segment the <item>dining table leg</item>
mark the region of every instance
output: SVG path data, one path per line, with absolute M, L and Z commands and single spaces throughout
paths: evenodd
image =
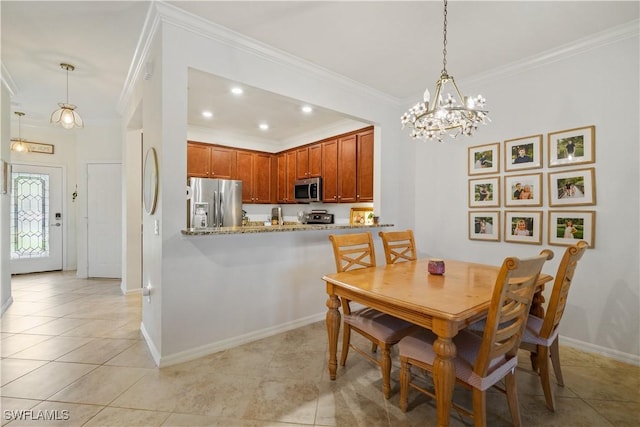
M 445 331 L 439 331 L 434 322 L 434 331 L 439 335 L 433 345 L 436 356 L 433 365 L 433 377 L 435 389 L 437 409 L 437 425 L 444 427 L 449 426 L 449 420 L 455 384 L 455 366 L 453 359 L 456 355 L 456 347 L 452 339 L 453 335 L 448 329 Z
M 340 306 L 340 301 L 337 295 L 331 293 L 326 303 L 328 310 L 326 316 L 326 323 L 329 345 L 329 357 L 328 366 L 330 379 L 335 381 L 337 369 L 337 346 L 340 327 L 341 315 L 338 309 Z

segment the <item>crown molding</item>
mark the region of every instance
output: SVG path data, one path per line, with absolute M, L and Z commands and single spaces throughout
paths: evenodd
M 116 109 L 122 115 L 126 106 L 134 91 L 135 83 L 140 75 L 145 73 L 147 69 L 146 62 L 153 38 L 160 24 L 160 17 L 157 10 L 154 6 L 155 2 L 151 2 L 142 29 L 125 81 Z
M 466 78 L 460 79 L 463 84 L 470 85 L 503 78 L 517 74 L 533 69 L 560 61 L 565 60 L 570 57 L 582 54 L 595 49 L 620 42 L 632 38 L 638 38 L 640 25 L 640 20 L 637 19 L 615 27 L 591 35 L 557 47 L 547 51 L 488 71 L 477 75 Z
M 317 64 L 302 59 L 222 26 L 211 22 L 162 1 L 156 1 L 151 3 L 148 15 L 143 28 L 118 105 L 118 109 L 121 113 L 133 91 L 135 82 L 145 68 L 145 61 L 148 55 L 151 42 L 161 23 L 166 23 L 266 60 L 289 68 L 293 68 L 302 73 L 313 76 L 319 80 L 342 86 L 346 91 L 364 94 L 390 104 L 399 105 L 399 99 L 392 96 L 322 67 Z

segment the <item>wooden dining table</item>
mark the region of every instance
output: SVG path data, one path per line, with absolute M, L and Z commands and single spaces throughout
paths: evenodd
M 428 258 L 420 260 L 352 270 L 323 276 L 328 296 L 326 321 L 329 343 L 329 358 L 328 367 L 331 380 L 335 380 L 337 371 L 337 349 L 341 318 L 340 310 L 340 297 L 379 310 L 431 330 L 438 336 L 433 345 L 436 356 L 433 368 L 433 378 L 436 395 L 438 426 L 448 426 L 452 399 L 455 383 L 455 367 L 453 359 L 456 355 L 456 348 L 453 339 L 460 330 L 487 316 L 493 290 L 500 267 L 496 266 L 453 260 L 445 260 L 445 273 L 441 275 L 428 274 Z M 546 274 L 540 274 L 531 312 L 544 315 L 542 292 L 545 284 L 553 279 Z

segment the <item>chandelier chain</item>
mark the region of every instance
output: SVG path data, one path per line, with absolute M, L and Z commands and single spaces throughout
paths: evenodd
M 446 68 L 447 62 L 447 0 L 444 0 L 444 9 L 443 16 L 444 14 L 443 35 L 443 68 L 441 72 L 442 76 L 448 75 Z

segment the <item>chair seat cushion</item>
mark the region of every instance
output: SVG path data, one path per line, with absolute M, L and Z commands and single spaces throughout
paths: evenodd
M 411 323 L 371 308 L 365 308 L 343 316 L 343 321 L 352 326 L 365 332 L 383 342 L 390 344 L 397 343 L 400 339 L 418 328 L 417 326 Z
M 539 334 L 543 324 L 544 320 L 536 316 L 530 314 L 528 317 L 526 326 L 523 337 L 522 342 L 536 345 L 540 345 L 548 347 L 553 343 L 557 337 L 560 329 L 556 327 L 555 329 L 548 338 L 541 337 Z
M 508 371 L 514 369 L 517 363 L 517 358 L 508 358 L 501 356 L 493 359 L 490 363 L 487 375 L 483 377 L 472 371 L 483 338 L 471 332 L 464 330 L 454 337 L 453 341 L 457 349 L 457 356 L 453 359 L 456 371 L 456 378 L 480 390 L 486 390 L 503 378 Z M 433 366 L 436 355 L 432 345 L 438 337 L 432 332 L 424 329 L 400 340 L 398 345 L 400 357 L 407 357 Z

